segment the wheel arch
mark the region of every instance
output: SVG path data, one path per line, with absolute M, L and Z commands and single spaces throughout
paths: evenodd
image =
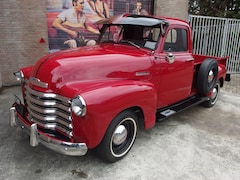
M 112 82 L 108 87 L 101 86 L 100 88 L 96 88 L 91 91 L 81 92 L 81 96 L 83 97 L 86 102 L 87 106 L 87 114 L 85 118 L 74 117 L 73 124 L 77 130 L 74 131 L 77 141 L 82 140 L 87 143 L 88 147 L 91 149 L 97 146 L 102 140 L 106 131 L 110 124 L 113 119 L 122 112 L 129 110 L 136 114 L 140 125 L 143 125 L 145 129 L 148 129 L 155 125 L 156 119 L 155 112 L 156 114 L 156 102 L 157 96 L 155 88 L 153 84 L 146 82 L 133 81 L 129 80 L 125 81 Z
M 138 124 L 140 128 L 144 128 L 145 126 L 145 120 L 144 113 L 142 108 L 138 106 L 132 106 L 134 107 L 130 107 L 123 110 L 116 115 L 117 116 L 123 112 L 126 111 L 130 111 L 134 113 L 137 117 Z

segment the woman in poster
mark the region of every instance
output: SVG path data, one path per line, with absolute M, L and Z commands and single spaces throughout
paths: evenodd
M 103 0 L 90 0 L 89 3 L 91 7 L 100 17 L 104 18 L 108 18 L 110 17 L 108 4 L 107 3 L 102 1 Z

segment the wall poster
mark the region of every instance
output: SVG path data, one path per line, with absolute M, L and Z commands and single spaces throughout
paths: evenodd
M 55 51 L 83 46 L 94 45 L 98 36 L 99 32 L 99 27 L 93 23 L 104 18 L 108 18 L 112 16 L 121 14 L 125 13 L 136 14 L 152 14 L 153 10 L 153 0 L 47 0 L 47 25 L 48 29 L 49 51 L 50 53 Z

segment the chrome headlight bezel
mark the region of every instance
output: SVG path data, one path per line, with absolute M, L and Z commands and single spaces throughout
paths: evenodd
M 23 82 L 24 80 L 24 75 L 22 71 L 18 71 L 13 73 L 16 78 L 17 81 L 19 82 Z
M 71 102 L 71 110 L 76 116 L 83 117 L 86 115 L 87 111 L 86 103 L 84 99 L 79 94 L 78 96 L 72 99 Z

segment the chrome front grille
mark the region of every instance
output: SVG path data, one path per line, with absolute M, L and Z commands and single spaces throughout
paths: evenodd
M 57 131 L 71 138 L 72 134 L 72 123 L 70 107 L 70 103 L 69 99 L 66 98 L 53 93 L 44 93 L 36 91 L 32 89 L 26 83 L 25 87 L 26 91 L 25 90 L 25 95 L 26 105 L 29 113 L 28 118 L 31 122 L 35 123 L 44 129 L 49 130 Z

